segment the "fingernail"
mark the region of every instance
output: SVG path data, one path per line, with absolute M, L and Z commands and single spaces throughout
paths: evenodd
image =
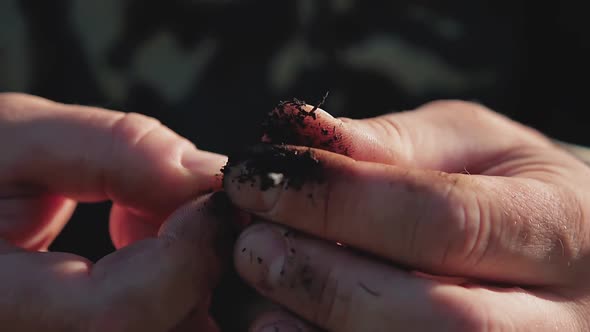
M 258 289 L 264 292 L 271 292 L 278 283 L 284 266 L 287 253 L 287 245 L 286 240 L 280 231 L 281 228 L 262 223 L 251 226 L 244 231 L 236 243 L 234 260 L 237 270 L 242 277 Z
M 219 173 L 221 168 L 227 162 L 227 157 L 222 155 L 206 151 L 196 149 L 191 147 L 184 152 L 181 159 L 181 165 L 192 173 L 198 175 L 206 175 L 210 176 Z
M 304 331 L 302 327 L 298 324 L 296 322 L 288 321 L 279 321 L 264 326 L 257 330 L 257 332 L 299 332 Z
M 241 208 L 254 212 L 262 212 L 270 210 L 275 205 L 279 198 L 283 188 L 284 175 L 279 173 L 274 173 L 264 174 L 253 169 L 250 162 L 247 161 L 234 165 L 225 166 L 223 170 L 224 175 L 223 184 L 224 189 L 228 194 L 234 203 Z
M 257 145 L 230 157 L 228 163 L 223 169 L 224 177 L 224 188 L 228 193 L 233 202 L 242 208 L 260 212 L 269 210 L 275 205 L 283 191 L 287 189 L 299 190 L 304 185 L 309 182 L 321 182 L 321 164 L 310 149 L 302 150 L 284 146 L 266 145 Z

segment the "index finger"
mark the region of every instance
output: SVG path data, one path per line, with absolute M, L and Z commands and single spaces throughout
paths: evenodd
M 229 196 L 236 205 L 269 220 L 298 229 L 321 238 L 346 244 L 389 260 L 440 275 L 457 275 L 494 281 L 540 285 L 563 283 L 583 267 L 577 253 L 583 239 L 577 236 L 577 227 L 560 227 L 563 223 L 574 225 L 578 223 L 578 213 L 576 202 L 550 185 L 531 179 L 455 174 L 358 161 L 328 151 L 277 146 L 260 148 L 236 160 L 231 159 L 225 170 L 224 187 Z
M 176 134 L 156 120 L 139 114 L 118 112 L 92 107 L 62 104 L 36 97 L 16 94 L 1 94 L 0 101 L 0 184 L 20 185 L 25 184 L 82 201 L 93 201 L 109 199 L 132 210 L 166 215 L 183 202 L 199 194 L 220 186 L 219 182 L 215 175 L 226 160 L 224 156 L 197 150 L 192 143 Z

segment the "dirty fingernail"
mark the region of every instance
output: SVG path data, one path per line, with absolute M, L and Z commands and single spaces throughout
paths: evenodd
M 292 147 L 263 144 L 252 147 L 240 153 L 230 156 L 229 160 L 223 171 L 224 175 L 224 188 L 234 203 L 243 208 L 261 212 L 271 210 L 278 201 L 282 192 L 291 189 L 298 190 L 308 182 L 322 182 L 321 164 L 311 149 L 300 150 Z
M 244 209 L 254 212 L 264 212 L 270 210 L 277 202 L 282 191 L 281 185 L 284 178 L 283 174 L 271 172 L 266 174 L 262 172 L 258 172 L 253 169 L 251 162 L 247 161 L 234 165 L 229 164 L 223 168 L 224 177 L 223 184 L 224 189 L 236 205 Z
M 238 273 L 247 281 L 262 292 L 271 292 L 277 284 L 285 264 L 285 260 L 287 253 L 287 245 L 286 240 L 280 231 L 281 228 L 264 223 L 259 223 L 249 227 L 243 232 L 237 241 L 234 253 L 234 260 Z

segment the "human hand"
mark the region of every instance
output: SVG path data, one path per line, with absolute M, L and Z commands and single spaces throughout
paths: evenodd
M 232 211 L 223 197 L 208 195 L 187 204 L 168 217 L 180 205 L 222 185 L 214 176 L 225 161 L 225 157 L 197 150 L 193 145 L 152 119 L 135 114 L 127 114 L 95 108 L 60 104 L 36 97 L 18 94 L 0 94 L 0 235 L 0 326 L 7 331 L 213 331 L 217 328 L 209 319 L 207 309 L 211 290 L 216 283 L 224 264 L 224 251 L 231 253 L 231 231 L 227 222 Z M 114 203 L 110 220 L 111 236 L 118 250 L 93 264 L 82 257 L 71 254 L 45 251 L 70 217 L 78 201 L 93 202 L 111 199 Z
M 316 149 L 288 146 L 258 149 L 231 159 L 225 171 L 224 187 L 230 198 L 237 206 L 278 224 L 257 223 L 244 231 L 236 244 L 234 258 L 239 274 L 262 294 L 315 325 L 331 331 L 359 331 L 426 330 L 447 331 L 546 330 L 575 331 L 590 330 L 590 240 L 590 168 L 538 133 L 475 104 L 455 101 L 428 103 L 417 110 L 363 120 L 336 119 L 319 109 L 310 114 L 311 107 L 291 104 L 273 112 L 273 121 L 280 130 L 271 130 L 266 141 L 311 146 Z M 279 319 L 270 314 L 261 318 L 254 328 L 276 328 L 296 324 L 303 330 L 305 323 L 293 317 Z

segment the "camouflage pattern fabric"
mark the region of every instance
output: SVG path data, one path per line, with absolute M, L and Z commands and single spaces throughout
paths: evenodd
M 573 4 L 529 7 L 525 0 L 494 3 L 463 1 L 441 4 L 426 1 L 294 0 L 277 1 L 209 0 L 177 0 L 164 2 L 133 0 L 70 1 L 66 0 L 50 1 L 5 0 L 0 3 L 0 91 L 23 91 L 66 102 L 91 104 L 153 115 L 202 146 L 225 152 L 234 144 L 223 133 L 228 130 L 235 138 L 244 135 L 253 123 L 250 115 L 268 110 L 279 100 L 294 96 L 314 102 L 330 90 L 327 107 L 333 114 L 353 117 L 368 116 L 411 107 L 435 98 L 460 98 L 478 101 L 565 140 L 585 144 L 590 142 L 575 139 L 571 129 L 575 121 L 557 119 L 580 105 L 583 87 L 578 87 L 577 70 L 590 43 L 580 9 Z M 235 119 L 234 124 L 227 124 L 227 118 Z M 211 130 L 223 126 L 225 130 Z

